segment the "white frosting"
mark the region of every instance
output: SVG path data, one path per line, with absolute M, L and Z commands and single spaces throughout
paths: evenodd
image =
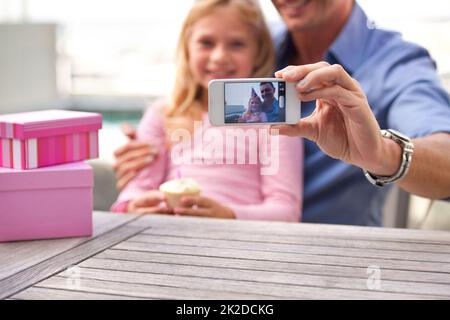
M 201 187 L 200 186 L 194 179 L 190 178 L 182 178 L 180 179 L 176 179 L 170 180 L 160 185 L 159 189 L 161 192 L 176 193 L 197 193 L 201 191 Z

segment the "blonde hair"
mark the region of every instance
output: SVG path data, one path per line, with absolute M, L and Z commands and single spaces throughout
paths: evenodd
M 204 93 L 204 89 L 195 79 L 189 67 L 189 60 L 188 43 L 192 27 L 200 19 L 210 14 L 219 7 L 230 6 L 236 8 L 242 20 L 251 26 L 255 33 L 254 37 L 257 41 L 257 54 L 253 70 L 251 77 L 269 77 L 273 73 L 275 60 L 274 55 L 274 50 L 270 33 L 267 27 L 261 10 L 256 0 L 202 0 L 195 2 L 184 22 L 178 42 L 177 50 L 176 73 L 175 84 L 170 102 L 166 109 L 166 128 L 170 131 L 171 127 L 186 127 L 187 120 L 197 120 L 201 119 L 202 110 L 201 99 Z
M 262 100 L 258 97 L 260 96 L 253 96 L 252 98 L 251 96 L 248 102 L 246 113 L 252 113 L 251 108 L 251 102 L 255 100 L 257 101 L 259 105 L 259 110 L 257 111 L 261 112 L 262 110 Z

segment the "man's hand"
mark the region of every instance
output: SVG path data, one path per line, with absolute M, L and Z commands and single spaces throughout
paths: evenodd
M 214 200 L 206 197 L 198 196 L 186 196 L 181 199 L 181 206 L 174 208 L 174 214 L 193 216 L 231 219 L 235 218 L 234 212 L 229 208 L 222 205 Z
M 162 214 L 173 214 L 173 211 L 167 206 L 166 199 L 165 195 L 161 192 L 157 190 L 151 190 L 141 195 L 129 202 L 127 210 L 129 212 L 141 213 L 146 214 L 155 214 L 153 213 Z
M 117 149 L 114 153 L 116 160 L 113 167 L 116 173 L 117 182 L 116 186 L 120 191 L 128 184 L 130 180 L 136 176 L 139 171 L 154 160 L 158 152 L 157 148 L 145 142 L 135 140 L 136 138 L 136 129 L 127 124 L 121 126 L 123 132 L 130 140 L 127 144 Z
M 275 73 L 276 78 L 281 78 L 288 82 L 298 82 L 296 88 L 300 101 L 307 101 L 317 100 L 314 112 L 308 117 L 301 119 L 296 125 L 276 125 L 271 128 L 279 129 L 280 134 L 292 136 L 301 136 L 313 141 L 327 154 L 332 157 L 360 167 L 366 169 L 375 174 L 388 176 L 394 174 L 400 165 L 401 149 L 395 142 L 382 138 L 379 126 L 371 110 L 366 97 L 358 82 L 349 76 L 341 65 L 330 65 L 324 62 L 314 64 L 299 66 L 289 66 Z

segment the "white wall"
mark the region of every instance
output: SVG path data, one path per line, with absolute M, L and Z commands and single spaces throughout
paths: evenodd
M 56 26 L 52 24 L 29 24 L 13 23 L 11 24 L 0 24 L 0 42 L 1 46 L 0 55 L 0 114 L 7 113 L 41 109 L 43 105 L 55 100 L 57 96 L 56 71 Z

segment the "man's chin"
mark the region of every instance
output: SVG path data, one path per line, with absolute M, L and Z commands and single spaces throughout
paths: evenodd
M 299 18 L 297 19 L 291 19 L 286 21 L 286 23 L 287 27 L 290 32 L 302 32 L 314 30 L 316 27 L 317 29 L 317 24 L 312 22 L 313 21 L 308 21 L 305 19 Z

